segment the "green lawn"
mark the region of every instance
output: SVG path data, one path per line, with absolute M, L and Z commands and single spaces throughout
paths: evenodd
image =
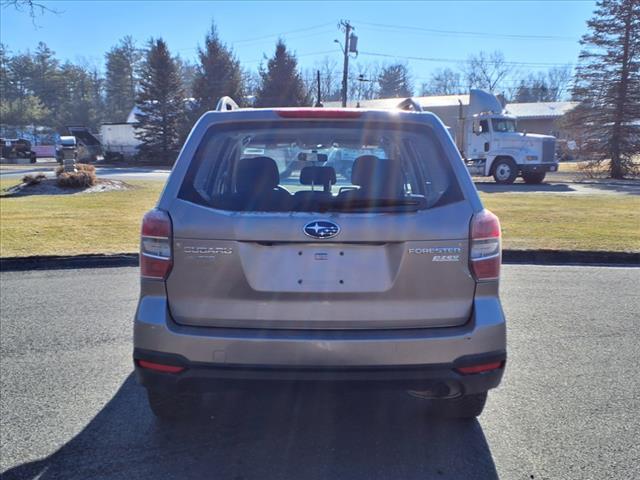
M 137 188 L 126 191 L 82 195 L 17 197 L 13 198 L 0 197 L 0 257 L 38 255 L 69 255 L 81 253 L 111 253 L 134 252 L 138 249 L 140 219 L 145 211 L 153 207 L 165 182 L 158 181 L 129 181 Z M 510 249 L 531 249 L 640 251 L 640 198 L 629 196 L 597 195 L 582 195 L 482 193 L 483 203 L 500 217 L 504 234 L 504 247 Z M 4 190 L 16 181 L 1 181 L 0 188 Z
M 26 197 L 0 198 L 0 257 L 38 255 L 68 255 L 84 253 L 111 253 L 134 252 L 138 249 L 140 221 L 143 213 L 154 206 L 164 183 L 159 181 L 128 181 L 136 189 L 93 194 L 46 196 L 42 195 Z M 17 182 L 2 181 L 0 188 L 4 189 Z
M 634 196 L 594 195 L 522 194 L 494 193 L 480 193 L 485 207 L 498 214 L 503 229 L 504 247 L 510 249 L 598 250 L 603 251 L 640 251 L 640 197 Z

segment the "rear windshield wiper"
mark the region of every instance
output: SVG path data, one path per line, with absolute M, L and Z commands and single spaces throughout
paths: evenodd
M 344 211 L 351 210 L 362 210 L 376 208 L 380 208 L 388 212 L 387 208 L 394 212 L 393 207 L 401 207 L 396 210 L 403 211 L 413 211 L 421 209 L 426 206 L 426 202 L 424 198 L 388 199 L 381 198 L 377 199 L 354 199 L 342 200 L 338 199 L 331 201 L 318 202 L 318 207 L 324 210 L 340 210 Z

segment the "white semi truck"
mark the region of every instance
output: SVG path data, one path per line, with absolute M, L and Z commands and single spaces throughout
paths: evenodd
M 512 184 L 519 175 L 525 182 L 534 184 L 541 183 L 548 171 L 557 171 L 558 165 L 555 155 L 556 147 L 556 139 L 552 136 L 519 132 L 516 128 L 517 118 L 505 112 L 499 100 L 492 94 L 483 90 L 471 89 L 467 105 L 460 99 L 457 107 L 428 107 L 428 110 L 438 115 L 449 128 L 471 174 L 478 176 L 493 176 L 497 183 Z
M 471 174 L 475 176 L 493 176 L 497 183 L 506 184 L 513 183 L 518 176 L 522 176 L 525 182 L 534 184 L 543 182 L 546 172 L 557 171 L 558 165 L 555 155 L 556 147 L 556 139 L 552 136 L 518 132 L 516 128 L 517 118 L 505 112 L 499 100 L 491 93 L 477 89 L 471 89 L 469 95 L 434 97 L 420 97 L 405 100 L 398 106 L 398 99 L 385 99 L 362 101 L 360 105 L 367 108 L 390 108 L 419 109 L 436 114 L 448 128 Z

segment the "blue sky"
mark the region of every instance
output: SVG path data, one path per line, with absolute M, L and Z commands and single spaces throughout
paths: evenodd
M 586 21 L 594 11 L 595 1 L 565 1 L 371 2 L 332 2 L 290 1 L 286 2 L 128 1 L 45 1 L 43 3 L 61 13 L 38 16 L 35 28 L 29 16 L 9 8 L 2 8 L 0 19 L 0 40 L 12 51 L 33 50 L 39 41 L 44 41 L 56 52 L 59 58 L 85 62 L 102 68 L 105 52 L 125 35 L 132 35 L 141 46 L 150 37 L 163 36 L 173 52 L 185 58 L 195 59 L 195 49 L 202 41 L 212 19 L 216 22 L 222 39 L 231 45 L 245 68 L 257 69 L 263 54 L 271 55 L 278 35 L 284 38 L 288 46 L 298 54 L 301 66 L 307 69 L 327 56 L 339 63 L 342 55 L 333 40 L 342 37 L 336 26 L 340 19 L 349 19 L 356 28 L 361 55 L 354 62 L 390 63 L 397 58 L 410 66 L 416 85 L 422 83 L 434 69 L 445 67 L 457 68 L 455 61 L 482 50 L 501 50 L 508 61 L 532 64 L 516 66 L 522 72 L 540 70 L 556 64 L 575 63 L 579 50 L 578 40 L 586 30 Z

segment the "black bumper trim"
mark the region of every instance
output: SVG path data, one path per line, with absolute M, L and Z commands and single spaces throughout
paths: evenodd
M 418 365 L 343 367 L 297 367 L 279 366 L 214 364 L 189 361 L 182 356 L 160 352 L 134 349 L 134 358 L 136 375 L 140 384 L 146 387 L 159 390 L 186 391 L 214 391 L 232 384 L 246 383 L 311 382 L 326 382 L 374 385 L 378 388 L 425 390 L 442 383 L 455 386 L 465 393 L 479 393 L 495 387 L 499 384 L 504 371 L 506 352 L 502 351 L 460 357 L 451 363 Z M 145 360 L 170 365 L 182 366 L 186 370 L 177 374 L 163 373 L 139 367 L 138 360 Z M 455 369 L 461 367 L 496 362 L 503 362 L 503 367 L 485 373 L 466 375 L 459 374 Z

